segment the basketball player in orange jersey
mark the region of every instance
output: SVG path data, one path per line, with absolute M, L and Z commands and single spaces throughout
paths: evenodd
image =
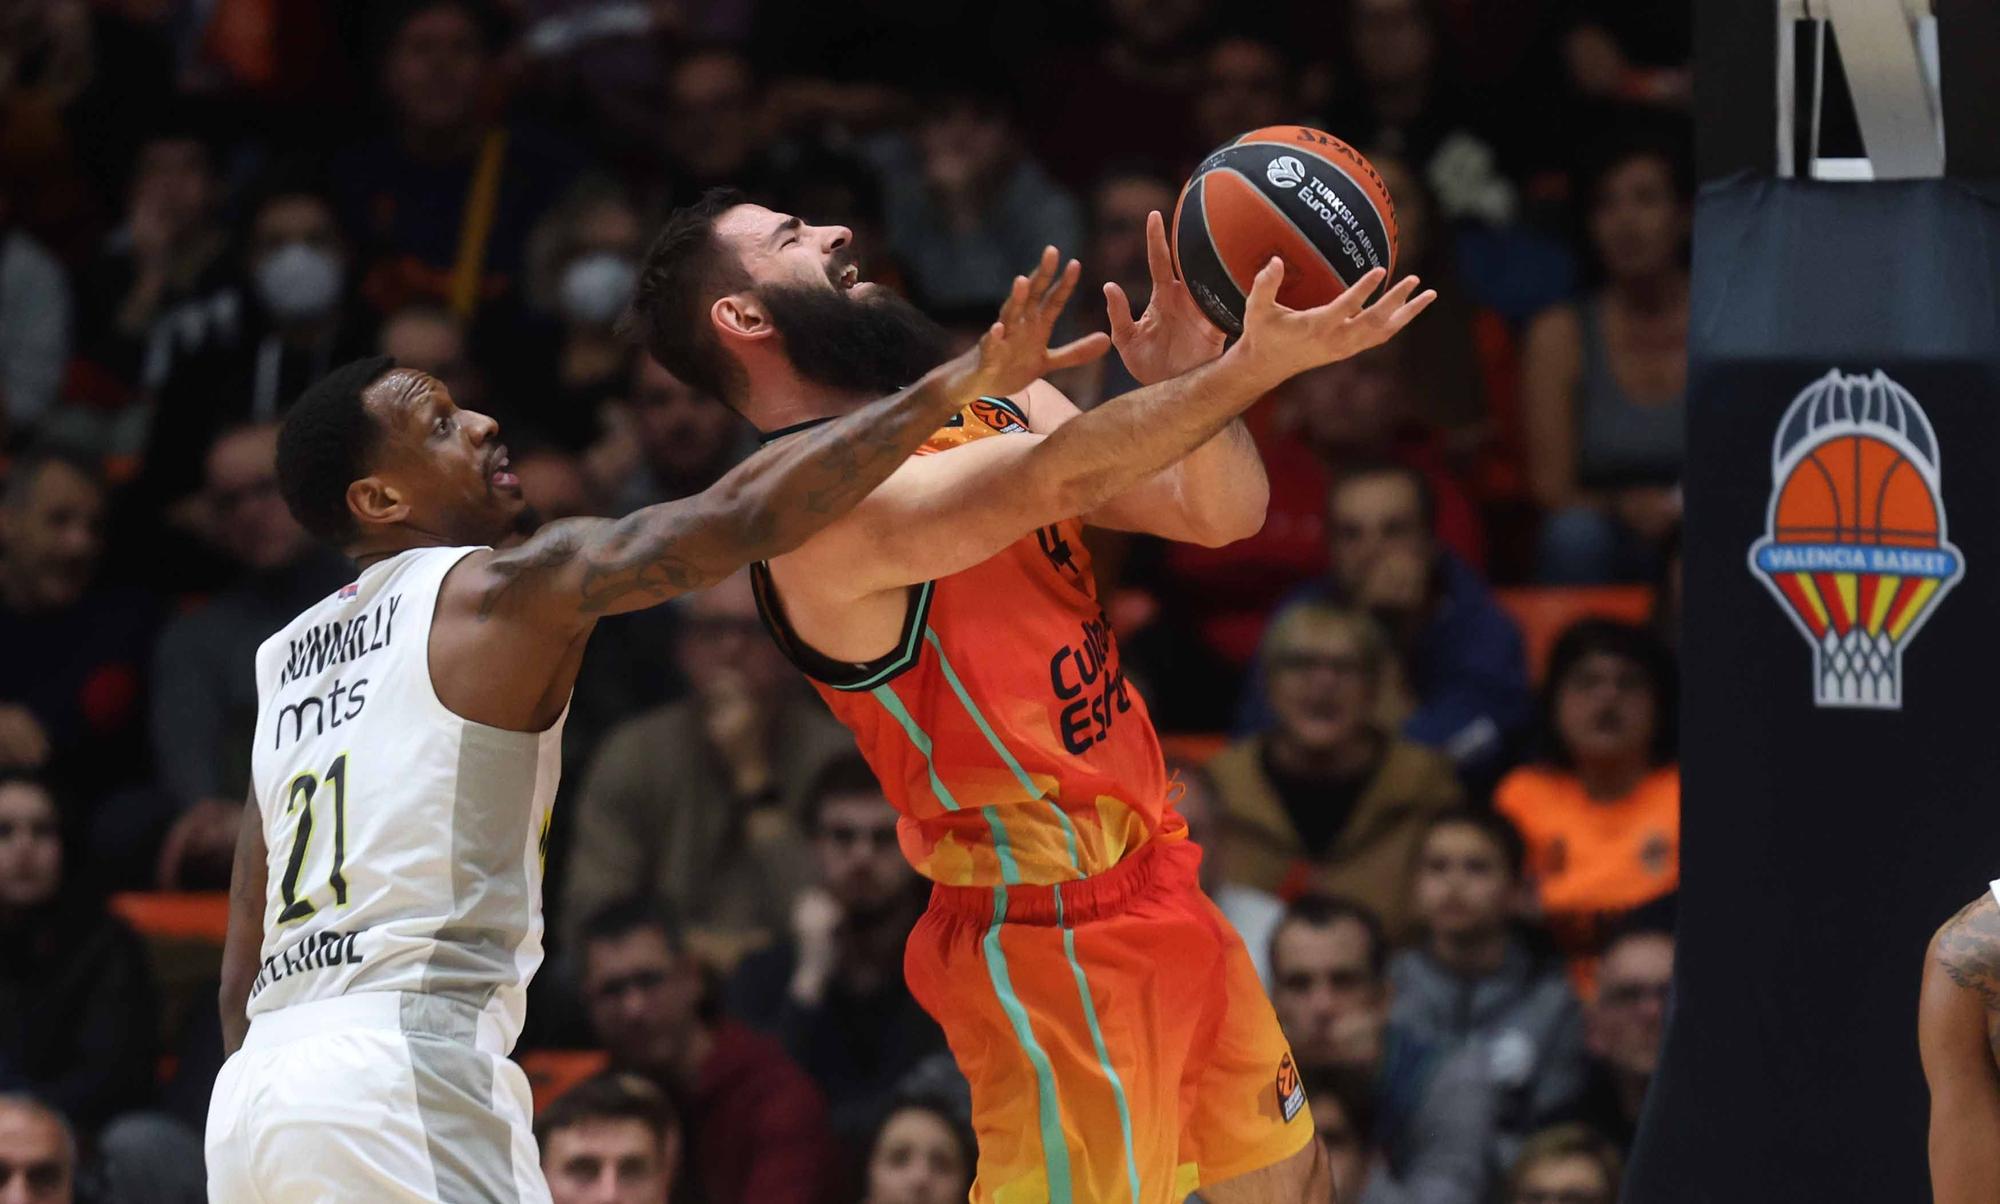
M 1935 1204 L 1987 1204 L 2000 1199 L 2000 880 L 1941 927 L 1928 949 L 1920 1002 L 1919 1035 L 1921 1055 L 1931 1097 L 1929 1155 Z
M 975 1201 L 1176 1203 L 1198 1186 L 1209 1203 L 1329 1201 L 1333 1193 L 1289 1052 L 1243 946 L 1195 884 L 1199 854 L 1176 813 L 1144 703 L 1125 680 L 1081 539 L 1084 522 L 1218 545 L 1250 535 L 1262 525 L 1268 485 L 1252 442 L 1234 417 L 1285 378 L 1385 342 L 1432 300 L 1406 279 L 1365 309 L 1379 270 L 1321 309 L 1293 312 L 1275 304 L 1283 265 L 1267 264 L 1250 292 L 1243 336 L 1228 350 L 1174 277 L 1159 213 L 1148 222 L 1154 299 L 1137 322 L 1115 286 L 1107 287 L 1114 339 L 1141 388 L 1083 414 L 1046 381 L 970 404 L 850 514 L 757 572 L 761 606 L 774 634 L 848 726 L 898 809 L 903 853 L 937 885 L 905 956 L 911 989 L 942 1026 L 971 1087 L 980 1150 Z M 731 403 L 776 442 L 844 413 L 884 382 L 907 379 L 942 355 L 942 334 L 903 300 L 857 279 L 851 235 L 715 193 L 673 217 L 643 266 L 631 321 L 663 366 Z

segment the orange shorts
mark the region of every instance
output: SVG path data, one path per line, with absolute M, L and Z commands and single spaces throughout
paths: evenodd
M 1242 941 L 1196 884 L 1199 848 L 1183 840 L 1155 840 L 1104 874 L 1054 887 L 937 887 L 907 946 L 906 971 L 913 994 L 939 1023 L 970 1086 L 980 1155 L 971 1200 L 996 1204 L 1178 1204 L 1191 1190 L 1280 1162 L 1303 1149 L 1314 1131 L 1290 1051 Z

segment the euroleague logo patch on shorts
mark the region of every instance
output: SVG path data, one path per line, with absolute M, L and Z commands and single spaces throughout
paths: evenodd
M 1289 1123 L 1305 1108 L 1307 1099 L 1303 1082 L 1291 1055 L 1287 1053 L 1281 1060 L 1276 1079 L 1276 1096 L 1283 1121 Z

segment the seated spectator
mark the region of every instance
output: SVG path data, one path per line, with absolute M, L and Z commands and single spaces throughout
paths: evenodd
M 818 885 L 800 894 L 793 907 L 788 938 L 746 958 L 735 974 L 725 995 L 725 1012 L 776 1038 L 820 1085 L 830 1104 L 834 1129 L 844 1138 L 861 1138 L 901 1081 L 923 1058 L 946 1049 L 942 1031 L 911 995 L 902 973 L 904 946 L 927 901 L 927 890 L 897 846 L 897 817 L 868 766 L 856 753 L 828 762 L 808 789 L 804 824 L 811 835 Z
M 1456 557 L 1436 546 L 1436 502 L 1421 474 L 1397 465 L 1353 470 L 1334 486 L 1328 502 L 1331 569 L 1325 578 L 1298 588 L 1272 618 L 1274 627 L 1289 606 L 1307 602 L 1333 602 L 1364 607 L 1383 624 L 1414 704 L 1401 730 L 1406 737 L 1447 754 L 1474 794 L 1495 779 L 1531 719 L 1532 706 L 1521 633 L 1477 574 Z M 1263 730 L 1271 719 L 1261 677 L 1252 677 L 1242 710 L 1246 730 Z
M 684 204 L 710 187 L 727 186 L 748 189 L 762 184 L 769 171 L 765 159 L 771 137 L 762 113 L 763 89 L 754 64 L 741 51 L 720 43 L 693 48 L 672 65 L 667 79 L 663 144 L 666 155 L 665 197 Z
M 1414 352 L 1399 339 L 1292 378 L 1274 392 L 1274 426 L 1314 453 L 1323 482 L 1337 483 L 1382 465 L 1399 466 L 1421 476 L 1431 497 L 1434 535 L 1443 547 L 1476 570 L 1485 570 L 1487 554 L 1484 526 L 1476 505 L 1456 475 L 1440 430 L 1415 416 L 1418 399 Z
M 55 404 L 70 353 L 74 317 L 69 276 L 61 262 L 38 239 L 17 224 L 11 183 L 0 185 L 0 436 L 19 437 L 32 431 Z
M 1680 519 L 1678 481 L 1685 452 L 1689 271 L 1686 252 L 1691 228 L 1690 194 L 1676 154 L 1653 144 L 1637 143 L 1616 148 L 1589 175 L 1587 187 L 1589 241 L 1603 274 L 1604 286 L 1577 304 L 1559 306 L 1536 317 L 1524 337 L 1521 389 L 1529 486 L 1546 515 L 1536 575 L 1548 583 L 1644 581 L 1654 572 L 1663 542 Z
M 223 428 L 242 423 L 275 421 L 302 391 L 334 366 L 362 356 L 373 342 L 374 320 L 353 292 L 352 250 L 338 220 L 330 188 L 309 167 L 287 168 L 262 183 L 247 208 L 246 238 L 230 282 L 228 306 L 218 308 L 206 322 L 176 322 L 163 338 L 152 428 L 148 431 L 142 492 L 158 507 L 180 502 L 199 488 L 202 457 Z
M 1565 1113 L 1582 1090 L 1585 1066 L 1582 1013 L 1559 963 L 1538 956 L 1514 930 L 1513 921 L 1527 903 L 1522 839 L 1506 820 L 1483 810 L 1466 809 L 1434 818 L 1419 847 L 1409 888 L 1422 940 L 1391 958 L 1392 1022 L 1447 1049 L 1475 1048 L 1483 1064 L 1494 1103 L 1495 1143 L 1489 1158 L 1496 1169 L 1511 1165 L 1522 1139 Z
M 1230 922 L 1243 943 L 1268 991 L 1270 985 L 1269 940 L 1284 910 L 1283 903 L 1272 893 L 1233 880 L 1226 867 L 1225 817 L 1213 776 L 1202 766 L 1170 757 L 1167 764 L 1171 776 L 1184 787 L 1173 805 L 1187 824 L 1188 837 L 1203 850 L 1198 877 L 1203 891 Z
M 645 233 L 639 212 L 621 189 L 605 180 L 585 180 L 537 225 L 528 252 L 526 297 L 540 323 L 533 337 L 521 339 L 499 358 L 500 378 L 510 382 L 502 418 L 515 417 L 516 439 L 523 428 L 568 450 L 581 450 L 597 436 L 602 405 L 626 390 L 635 351 L 614 329 L 629 302 Z
M 1484 1157 L 1491 1135 L 1490 1096 L 1482 1089 L 1483 1069 L 1469 1052 L 1450 1054 L 1391 1023 L 1386 968 L 1387 948 L 1380 922 L 1367 908 L 1348 900 L 1312 894 L 1292 903 L 1272 940 L 1273 1006 L 1303 1075 L 1330 1068 L 1360 1075 L 1373 1085 L 1375 1105 L 1372 1139 L 1386 1154 L 1386 1178 L 1410 1200 L 1430 1204 L 1473 1204 L 1482 1199 L 1488 1178 Z
M 1680 779 L 1675 762 L 1677 685 L 1671 656 L 1647 629 L 1610 620 L 1586 619 L 1566 630 L 1551 653 L 1542 709 L 1544 737 L 1542 762 L 1512 771 L 1494 793 L 1495 807 L 1523 833 L 1541 913 L 1583 985 L 1608 933 L 1637 909 L 1661 905 L 1677 889 L 1680 834 Z
M 250 750 L 258 710 L 254 657 L 263 640 L 352 577 L 352 566 L 342 557 L 314 543 L 291 516 L 279 492 L 276 471 L 277 427 L 266 423 L 223 432 L 207 453 L 205 501 L 214 537 L 241 574 L 234 585 L 166 624 L 154 653 L 150 727 L 165 815 L 172 824 L 161 849 L 161 833 L 134 814 L 125 837 L 142 852 L 159 849 L 158 863 L 143 866 L 161 889 L 221 889 L 227 887 L 242 807 L 250 781 Z M 126 874 L 124 882 L 144 881 Z
M 1204 58 L 1200 80 L 1194 96 L 1194 128 L 1203 154 L 1223 145 L 1252 130 L 1300 121 L 1293 67 L 1279 45 L 1258 36 L 1238 33 L 1222 37 L 1211 44 Z
M 1525 1144 L 1508 1180 L 1505 1204 L 1616 1204 L 1624 1160 L 1603 1136 L 1586 1126 L 1573 1124 L 1553 1127 L 1535 1135 Z
M 1384 680 L 1393 670 L 1380 628 L 1364 614 L 1315 602 L 1288 610 L 1273 627 L 1263 663 L 1275 722 L 1270 731 L 1238 742 L 1215 757 L 1208 767 L 1226 811 L 1225 845 L 1229 873 L 1243 883 L 1290 898 L 1308 890 L 1338 891 L 1364 902 L 1398 934 L 1409 926 L 1405 875 L 1430 817 L 1461 802 L 1461 791 L 1448 762 L 1431 750 L 1394 735 L 1393 723 L 1385 722 Z
M 363 273 L 362 294 L 385 316 L 416 299 L 443 304 L 466 323 L 518 300 L 525 247 L 535 222 L 564 195 L 578 173 L 567 145 L 524 126 L 503 122 L 490 109 L 499 95 L 495 66 L 502 32 L 496 15 L 482 0 L 413 0 L 387 8 L 380 39 L 379 87 L 389 116 L 379 134 L 335 157 L 346 227 L 375 252 Z M 508 332 L 490 332 L 497 344 Z
M 384 321 L 379 331 L 376 351 L 394 358 L 399 366 L 423 371 L 445 384 L 459 408 L 480 409 L 485 403 L 485 378 L 468 356 L 466 323 L 448 309 L 432 302 L 416 302 L 394 310 Z
M 564 895 L 564 913 L 576 922 L 612 899 L 648 895 L 672 906 L 687 924 L 690 946 L 704 961 L 727 966 L 786 928 L 796 890 L 811 879 L 811 860 L 803 825 L 810 784 L 828 761 L 854 753 L 853 739 L 806 689 L 760 625 L 747 573 L 740 572 L 682 603 L 678 653 L 694 696 L 633 717 L 609 732 L 590 763 L 576 807 L 572 868 Z
M 234 270 L 227 254 L 228 235 L 218 218 L 220 188 L 209 143 L 180 112 L 170 112 L 146 138 L 131 169 L 123 223 L 108 236 L 85 276 L 80 305 L 78 350 L 103 372 L 130 390 L 157 385 L 148 369 L 164 362 L 148 353 L 156 335 L 169 338 L 172 330 L 158 323 L 170 311 L 182 311 L 174 327 L 201 326 L 212 316 L 217 298 L 227 293 Z
M 1573 7 L 1570 27 L 1563 40 L 1563 54 L 1571 86 L 1582 96 L 1603 102 L 1663 109 L 1687 109 L 1692 103 L 1692 24 L 1690 7 L 1670 0 L 1627 1 L 1584 0 Z
M 74 1135 L 61 1115 L 30 1095 L 0 1093 L 0 1198 L 12 1204 L 74 1204 L 78 1146 Z
M 85 1135 L 94 1135 L 111 1119 L 148 1102 L 158 1048 L 158 1009 L 145 951 L 137 935 L 66 878 L 56 804 L 46 785 L 34 777 L 11 773 L 0 777 L 0 949 L 0 1090 L 28 1090 L 62 1113 Z
M 911 292 L 924 305 L 944 310 L 990 304 L 1005 295 L 1021 264 L 1033 262 L 1044 246 L 1082 247 L 1084 226 L 1078 205 L 1028 154 L 1007 78 L 997 73 L 959 73 L 933 86 L 924 100 L 914 138 L 892 142 L 879 165 L 887 185 L 887 228 L 892 247 L 908 270 Z
M 1590 1080 L 1575 1115 L 1629 1154 L 1635 1136 L 1647 1089 L 1658 1067 L 1672 985 L 1675 941 L 1668 931 L 1636 925 L 1610 943 L 1599 966 L 1596 996 L 1588 1007 L 1586 1032 L 1591 1058 Z
M 867 1147 L 866 1189 L 861 1204 L 957 1204 L 967 1198 L 972 1187 L 977 1153 L 975 1138 L 964 1118 L 942 1101 L 926 1097 L 907 1097 L 895 1105 L 881 1121 Z
M 1365 1076 L 1349 1069 L 1319 1068 L 1302 1075 L 1316 1136 L 1326 1154 L 1337 1199 L 1342 1204 L 1395 1204 L 1407 1198 L 1387 1173 L 1385 1157 L 1376 1138 L 1373 1087 Z
M 1153 0 L 1105 0 L 1090 7 L 1101 10 L 1103 34 L 1045 50 L 1030 70 L 1035 86 L 1029 97 L 1038 143 L 1056 177 L 1071 188 L 1084 188 L 1102 170 L 1107 149 L 1174 166 L 1213 147 L 1189 145 L 1194 129 L 1194 93 L 1203 76 L 1204 55 L 1212 44 L 1219 4 L 1212 0 L 1160 3 Z
M 1479 127 L 1472 101 L 1454 87 L 1456 78 L 1441 53 L 1437 6 L 1422 0 L 1357 0 L 1348 6 L 1347 65 L 1337 76 L 1337 89 L 1326 125 L 1355 145 L 1385 150 L 1406 159 L 1428 181 L 1446 221 L 1475 220 L 1497 226 L 1513 220 L 1517 205 L 1516 189 L 1504 173 L 1491 136 Z
M 825 1188 L 833 1174 L 834 1154 L 824 1099 L 808 1075 L 787 1057 L 779 1044 L 735 1021 L 717 1019 L 704 999 L 703 973 L 666 914 L 644 901 L 611 904 L 588 919 L 583 933 L 584 997 L 592 1025 L 607 1050 L 611 1069 L 645 1075 L 669 1090 L 684 1106 L 692 1184 L 706 1204 L 826 1204 Z
M 612 512 L 621 515 L 654 503 L 677 500 L 703 491 L 756 447 L 754 429 L 719 399 L 700 393 L 658 364 L 649 354 L 634 356 L 627 396 L 607 408 L 612 433 L 589 454 L 590 472 L 611 499 Z
M 94 463 L 65 450 L 43 449 L 16 459 L 0 492 L 0 767 L 41 769 L 69 796 L 93 805 L 109 789 L 142 780 L 146 774 L 143 684 L 156 618 L 151 600 L 136 593 L 92 586 L 100 563 L 105 492 Z M 72 835 L 81 835 L 88 812 L 65 818 Z
M 668 1204 L 681 1161 L 683 1145 L 680 1121 L 668 1094 L 648 1079 L 634 1074 L 604 1073 L 571 1088 L 536 1116 L 534 1128 L 544 1173 L 554 1204 Z

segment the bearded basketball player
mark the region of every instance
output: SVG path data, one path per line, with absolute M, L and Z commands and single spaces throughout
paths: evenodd
M 211 1200 L 281 1204 L 332 1201 L 545 1201 L 523 1072 L 506 1058 L 523 1024 L 525 989 L 542 958 L 542 865 L 569 694 L 596 619 L 653 605 L 794 547 L 869 495 L 944 421 L 982 394 L 1024 387 L 1055 365 L 1085 361 L 1108 346 L 1101 335 L 1051 352 L 1048 334 L 1079 274 L 1049 251 L 975 348 L 831 424 L 755 455 L 703 494 L 612 519 L 553 522 L 506 551 L 492 547 L 531 523 L 493 420 L 458 407 L 438 380 L 379 358 L 342 367 L 307 391 L 287 416 L 278 447 L 281 488 L 295 518 L 357 562 L 357 579 L 308 610 L 260 648 L 253 780 L 236 855 L 220 1008 L 229 1058 L 215 1085 L 206 1138 Z
M 1919 1038 L 1922 1061 L 1931 1092 L 1930 1159 L 1935 1204 L 1987 1204 L 2000 1198 L 2000 880 L 1940 928 L 1928 949 L 1920 1002 Z
M 1174 276 L 1159 213 L 1148 221 L 1153 301 L 1136 322 L 1122 293 L 1108 285 L 1113 339 L 1141 388 L 1083 414 L 1045 380 L 972 402 L 846 517 L 754 570 L 767 625 L 855 736 L 900 815 L 899 840 L 908 859 L 935 883 L 931 906 L 907 946 L 906 969 L 914 993 L 941 1025 L 971 1085 L 979 1151 L 975 1201 L 1176 1203 L 1197 1187 L 1209 1203 L 1329 1201 L 1333 1192 L 1288 1049 L 1243 946 L 1195 884 L 1199 854 L 1175 812 L 1146 707 L 1124 677 L 1081 534 L 1086 523 L 1218 546 L 1261 527 L 1268 489 L 1257 451 L 1235 416 L 1287 377 L 1385 342 L 1433 300 L 1407 278 L 1364 309 L 1383 277 L 1378 270 L 1323 308 L 1295 313 L 1275 304 L 1283 266 L 1274 260 L 1255 278 L 1241 339 L 1228 349 Z M 903 301 L 857 279 L 851 235 L 718 193 L 675 215 L 644 263 L 633 309 L 648 347 L 667 368 L 728 400 L 780 448 L 833 422 L 884 383 L 909 379 L 941 356 L 940 333 Z

